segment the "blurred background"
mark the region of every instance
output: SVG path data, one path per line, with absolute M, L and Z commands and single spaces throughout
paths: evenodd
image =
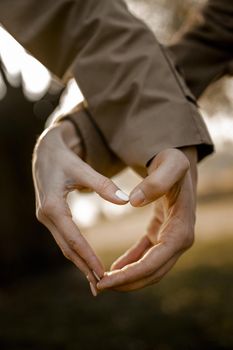
M 26 53 L 21 46 L 0 27 L 0 183 L 1 202 L 0 207 L 0 350 L 89 349 L 96 347 L 100 349 L 146 350 L 201 349 L 222 350 L 233 349 L 233 280 L 232 276 L 233 258 L 233 117 L 233 79 L 225 78 L 210 87 L 199 103 L 204 117 L 216 145 L 216 153 L 199 165 L 198 207 L 196 231 L 196 242 L 193 248 L 183 256 L 172 271 L 160 284 L 129 294 L 109 292 L 99 296 L 95 299 L 91 296 L 88 285 L 79 272 L 64 259 L 48 231 L 36 221 L 33 188 L 31 176 L 31 155 L 36 139 L 43 129 L 48 117 L 53 118 L 62 113 L 66 113 L 84 97 L 72 79 L 66 88 L 53 79 L 48 71 L 37 61 Z M 144 234 L 154 208 L 133 209 L 129 206 L 119 207 L 105 202 L 93 194 L 82 195 L 73 192 L 68 199 L 75 219 L 85 235 L 108 268 L 113 260 L 130 246 L 136 239 Z M 195 19 L 204 0 L 127 0 L 129 7 L 138 16 L 145 20 L 163 43 L 169 43 L 179 31 Z M 127 193 L 141 180 L 132 170 L 127 169 L 113 180 Z

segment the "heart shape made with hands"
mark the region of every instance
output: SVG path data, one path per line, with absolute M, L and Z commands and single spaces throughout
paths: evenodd
M 111 272 L 104 273 L 103 265 L 72 219 L 72 214 L 66 200 L 68 193 L 78 189 L 90 188 L 107 201 L 117 204 L 123 204 L 127 203 L 124 197 L 119 196 L 119 189 L 113 182 L 96 171 L 81 159 L 72 149 L 77 146 L 77 136 L 71 124 L 63 121 L 60 125 L 49 128 L 40 136 L 34 149 L 33 162 L 33 176 L 36 198 L 37 219 L 49 229 L 65 257 L 72 261 L 84 274 L 88 278 L 93 294 L 97 294 L 99 290 L 114 289 L 126 291 L 140 288 L 160 280 L 170 269 L 182 253 L 192 245 L 194 233 L 195 213 L 196 167 L 196 149 L 191 147 L 191 151 L 183 151 L 176 149 L 166 149 L 155 156 L 148 167 L 148 175 L 133 190 L 129 196 L 130 204 L 135 207 L 140 207 L 156 201 L 161 197 L 162 203 L 157 210 L 145 236 L 113 264 Z

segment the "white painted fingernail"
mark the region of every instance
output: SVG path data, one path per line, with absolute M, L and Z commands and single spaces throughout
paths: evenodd
M 97 273 L 93 270 L 92 271 L 97 280 L 100 281 L 101 280 Z
M 120 199 L 124 201 L 129 201 L 129 196 L 127 194 L 120 190 L 117 190 L 115 193 L 116 196 Z
M 97 296 L 97 292 L 93 284 L 92 283 L 91 281 L 90 283 L 90 288 L 93 295 L 94 296 L 96 297 Z

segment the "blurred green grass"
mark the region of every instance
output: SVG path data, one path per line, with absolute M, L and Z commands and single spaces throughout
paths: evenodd
M 25 280 L 0 292 L 0 350 L 7 350 L 68 349 L 66 350 L 88 349 L 158 350 L 195 349 L 228 350 L 233 349 L 233 280 L 232 276 L 233 260 L 232 248 L 233 240 L 227 235 L 221 235 L 218 240 L 198 242 L 180 261 L 168 276 L 157 285 L 132 293 L 126 293 L 106 292 L 96 298 L 91 297 L 87 283 L 77 270 L 68 263 L 60 271 L 50 272 Z M 104 256 L 105 262 L 109 263 L 121 252 L 112 251 Z

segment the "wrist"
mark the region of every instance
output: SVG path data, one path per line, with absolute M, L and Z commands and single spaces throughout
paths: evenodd
M 190 165 L 193 164 L 197 165 L 198 159 L 197 148 L 194 146 L 187 146 L 189 147 L 184 147 L 178 148 L 179 150 L 183 152 L 183 153 L 188 159 L 190 163 Z
M 77 128 L 75 127 L 73 122 L 69 119 L 68 118 L 62 120 L 58 122 L 56 127 L 58 128 L 61 137 L 66 146 L 76 154 L 83 159 L 84 157 L 84 146 L 81 138 L 77 132 Z
M 189 161 L 190 165 L 190 170 L 193 182 L 196 184 L 197 182 L 197 174 L 198 176 L 197 169 L 198 157 L 197 148 L 194 146 L 191 146 L 187 147 L 183 147 L 179 149 L 185 155 Z

